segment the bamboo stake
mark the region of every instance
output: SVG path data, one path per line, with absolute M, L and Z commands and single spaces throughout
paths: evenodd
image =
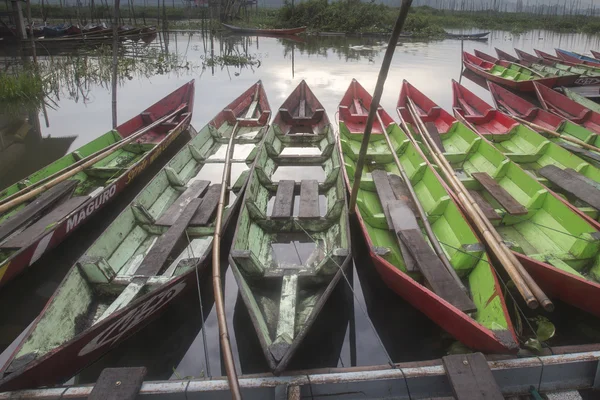
M 379 123 L 381 126 L 383 135 L 392 154 L 396 165 L 399 170 L 402 179 L 406 185 L 419 214 L 427 235 L 438 257 L 461 289 L 468 295 L 469 293 L 449 261 L 440 245 L 436 235 L 434 233 L 427 217 L 427 215 L 420 202 L 416 194 L 409 178 L 398 157 L 387 132 L 384 124 L 378 111 L 376 112 Z
M 562 134 L 558 132 L 544 127 L 521 118 L 516 116 L 510 116 L 519 122 L 527 125 L 536 131 L 540 131 L 545 133 L 551 136 L 560 138 L 567 141 L 571 142 L 586 148 L 593 151 L 600 152 L 600 148 L 596 147 L 577 138 Z
M 352 188 L 349 205 L 349 212 L 353 214 L 356 210 L 356 201 L 366 157 L 366 153 L 368 148 L 372 127 L 382 94 L 384 85 L 390 66 L 399 36 L 402 31 L 412 0 L 403 0 L 401 6 L 399 14 L 394 26 L 382 64 L 377 81 L 365 127 L 354 178 L 354 184 Z
M 113 37 L 112 62 L 113 66 L 112 73 L 112 126 L 115 130 L 117 126 L 117 89 L 118 67 L 118 48 L 119 14 L 120 0 L 115 0 L 114 7 Z
M 450 184 L 458 197 L 465 210 L 494 254 L 504 267 L 516 286 L 528 306 L 534 310 L 541 303 L 544 308 L 549 311 L 553 310 L 553 305 L 525 270 L 485 216 L 478 205 L 454 173 L 453 169 L 444 156 L 439 153 L 421 120 L 410 97 L 408 103 L 410 111 L 426 146 Z M 409 132 L 407 122 L 403 121 L 405 128 Z
M 80 160 L 71 166 L 66 170 L 62 170 L 4 199 L 0 203 L 0 213 L 1 213 L 30 199 L 40 193 L 52 187 L 102 159 L 136 139 L 145 134 L 150 130 L 181 112 L 188 105 L 182 105 L 174 112 L 135 132 L 131 135 L 112 145 L 104 149 L 98 151 Z

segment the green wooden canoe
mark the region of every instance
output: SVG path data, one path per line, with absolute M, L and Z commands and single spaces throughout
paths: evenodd
M 567 202 L 548 189 L 504 155 L 493 145 L 439 107 L 410 84 L 404 80 L 398 104 L 398 113 L 402 120 L 410 124 L 414 122 L 407 108 L 408 97 L 416 104 L 419 117 L 427 127 L 428 131 L 439 139 L 439 146 L 446 158 L 453 167 L 456 175 L 473 195 L 484 213 L 496 227 L 498 232 L 541 288 L 548 294 L 589 312 L 600 316 L 600 304 L 597 300 L 600 290 L 600 223 L 570 207 Z M 416 131 L 411 130 L 411 135 L 417 143 L 420 139 Z
M 71 269 L 43 311 L 29 329 L 1 371 L 0 391 L 52 385 L 66 380 L 139 329 L 187 289 L 196 290 L 197 280 L 210 265 L 217 204 L 219 200 L 225 155 L 230 136 L 237 127 L 231 181 L 233 183 L 223 217 L 223 228 L 227 229 L 241 203 L 241 192 L 245 187 L 257 145 L 263 139 L 270 116 L 270 110 L 262 84 L 257 82 L 221 112 L 178 152 L 100 236 Z
M 250 176 L 230 254 L 230 264 L 269 365 L 275 374 L 282 373 L 350 262 L 350 239 L 344 182 L 340 169 L 340 158 L 332 127 L 322 106 L 303 80 L 280 108 L 267 134 Z
M 585 97 L 574 91 L 568 88 L 564 87 L 562 89 L 565 95 L 572 100 L 573 100 L 585 107 L 600 114 L 600 104 L 590 99 Z
M 484 247 L 472 230 L 446 187 L 405 133 L 384 110 L 380 109 L 379 113 L 384 127 L 376 121 L 373 127 L 357 199 L 357 214 L 375 266 L 384 281 L 388 286 L 456 338 L 471 348 L 479 351 L 504 353 L 517 351 L 518 343 L 504 301 L 503 294 Z M 339 134 L 343 156 L 347 186 L 352 187 L 371 96 L 357 81 L 353 80 L 339 107 Z M 382 128 L 386 129 L 395 150 L 446 257 L 468 290 L 471 306 L 460 299 L 461 292 L 456 293 L 457 283 L 451 279 L 430 246 L 429 239 L 423 230 L 423 221 L 419 218 L 390 150 L 382 134 Z M 437 285 L 441 282 L 453 291 L 446 291 Z M 410 237 L 410 243 L 404 240 L 414 233 L 418 235 Z M 428 260 L 420 259 L 427 254 Z M 418 254 L 411 253 L 418 248 Z

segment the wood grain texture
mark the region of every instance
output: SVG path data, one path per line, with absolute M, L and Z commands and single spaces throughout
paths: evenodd
M 480 183 L 501 206 L 511 215 L 526 215 L 528 212 L 527 208 L 522 205 L 508 192 L 493 179 L 490 175 L 485 172 L 475 172 L 470 175 Z
M 455 396 L 459 400 L 505 400 L 482 353 L 473 353 L 475 354 L 457 355 L 444 356 L 442 360 L 449 380 Z

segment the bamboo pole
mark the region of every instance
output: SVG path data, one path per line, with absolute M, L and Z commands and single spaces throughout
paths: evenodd
M 117 126 L 117 89 L 118 67 L 118 48 L 119 14 L 120 0 L 115 0 L 114 7 L 113 37 L 112 62 L 113 66 L 112 71 L 112 126 L 115 130 Z
M 373 123 L 378 109 L 384 86 L 396 46 L 396 45 L 413 0 L 403 0 L 401 6 L 398 17 L 395 23 L 384 57 L 377 81 L 365 127 L 354 178 L 354 184 L 351 191 L 349 206 L 349 211 L 352 215 L 356 210 L 356 202 L 364 165 Z
M 408 98 L 409 110 L 413 118 L 427 148 L 449 183 L 458 197 L 465 210 L 496 257 L 504 267 L 528 306 L 533 309 L 537 308 L 541 304 L 547 311 L 552 311 L 554 307 L 552 303 L 533 280 L 508 247 L 483 213 L 478 205 L 454 173 L 453 169 L 449 163 L 436 147 L 423 124 L 417 112 L 412 99 Z M 409 132 L 405 121 L 403 121 L 405 128 Z
M 454 269 L 450 263 L 430 225 L 427 215 L 420 202 L 415 192 L 409 177 L 404 169 L 392 144 L 378 110 L 377 115 L 378 121 L 381 126 L 383 135 L 392 154 L 396 165 L 399 170 L 401 177 L 409 191 L 412 200 L 416 207 L 428 237 L 438 257 L 461 289 L 468 295 L 469 293 Z
M 143 135 L 158 125 L 180 113 L 187 105 L 182 105 L 177 110 L 170 114 L 159 119 L 153 123 L 137 131 L 131 135 L 112 145 L 96 152 L 80 160 L 71 166 L 66 170 L 61 170 L 50 176 L 0 201 L 0 213 L 1 213 L 26 201 L 40 193 L 52 187 L 102 159 L 136 139 Z
M 544 127 L 521 118 L 516 116 L 510 116 L 519 122 L 527 125 L 534 130 L 543 132 L 551 136 L 560 138 L 567 141 L 571 142 L 586 148 L 593 151 L 600 152 L 600 148 L 596 147 L 577 138 L 562 134 L 558 132 Z

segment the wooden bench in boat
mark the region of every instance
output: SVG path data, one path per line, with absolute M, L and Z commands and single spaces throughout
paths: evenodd
M 445 149 L 442 142 L 440 134 L 434 122 L 425 122 L 425 126 L 430 136 L 436 145 L 439 150 L 443 153 L 445 152 Z
M 291 180 L 279 180 L 274 205 L 271 217 L 274 219 L 287 219 L 292 217 L 293 208 L 295 195 L 294 194 L 295 181 Z
M 107 368 L 103 369 L 94 386 L 88 398 L 90 400 L 133 400 L 137 398 L 147 371 L 145 367 L 130 367 L 126 368 Z
M 307 110 L 306 100 L 301 100 L 297 110 L 298 114 L 297 116 L 292 115 L 287 108 L 280 108 L 279 113 L 283 121 L 287 123 L 292 125 L 296 124 L 309 125 L 313 125 L 321 121 L 324 115 L 325 111 L 324 109 L 320 108 L 313 111 L 308 108 Z
M 202 202 L 196 213 L 194 215 L 190 222 L 190 226 L 204 226 L 208 224 L 215 213 L 216 212 L 220 196 L 221 188 L 221 184 L 214 184 L 216 185 L 211 185 L 206 193 L 202 198 Z
M 39 215 L 50 207 L 64 199 L 65 197 L 70 195 L 78 184 L 78 180 L 65 180 L 44 192 L 42 194 L 16 213 L 5 220 L 0 226 L 0 242 L 21 227 L 26 224 L 33 222 Z
M 197 180 L 192 183 L 178 198 L 160 217 L 156 222 L 156 225 L 167 226 L 173 225 L 177 220 L 187 205 L 192 199 L 201 197 L 207 190 L 210 184 L 210 181 L 202 180 Z
M 487 219 L 492 220 L 490 221 L 497 220 L 501 220 L 502 218 L 495 210 L 483 197 L 480 193 L 474 190 L 469 190 L 469 193 L 483 212 Z
M 475 172 L 470 175 L 481 184 L 486 191 L 511 215 L 526 215 L 528 212 L 527 208 L 522 205 L 508 192 L 502 187 L 486 172 Z
M 442 358 L 443 363 L 447 376 L 452 388 L 454 395 L 457 400 L 503 400 L 504 398 L 485 358 L 482 353 L 475 353 L 471 354 L 451 355 Z
M 300 184 L 300 195 L 298 219 L 321 219 L 319 203 L 319 185 L 317 180 L 302 180 Z M 274 205 L 271 214 L 271 219 L 290 219 L 293 215 L 293 208 L 295 200 L 295 189 L 296 183 L 292 180 L 282 180 L 278 182 Z
M 476 310 L 474 303 L 462 290 L 423 236 L 416 217 L 409 205 L 412 201 L 407 198 L 398 199 L 390 182 L 387 172 L 380 170 L 374 170 L 371 174 L 390 230 L 395 232 L 407 271 L 411 272 L 420 271 L 432 290 L 447 301 L 464 312 L 468 313 Z M 399 182 L 395 179 L 394 186 L 398 186 Z M 407 193 L 408 188 L 404 188 Z
M 578 198 L 597 210 L 600 210 L 600 190 L 592 185 L 585 181 L 585 177 L 571 169 L 563 170 L 553 165 L 547 165 L 539 170 L 540 175 L 546 178 L 551 182 L 566 192 Z
M 566 143 L 562 142 L 558 142 L 559 145 L 564 148 L 571 152 L 581 156 L 582 157 L 588 158 L 593 160 L 597 162 L 600 162 L 600 154 L 579 147 Z

